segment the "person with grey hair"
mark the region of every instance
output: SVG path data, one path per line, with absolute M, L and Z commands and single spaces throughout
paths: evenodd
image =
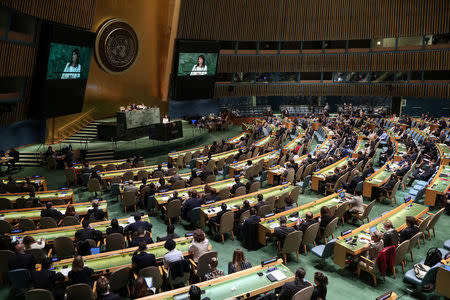
M 368 240 L 370 242 L 363 246 L 362 251 L 366 253 L 363 255 L 372 260 L 375 260 L 381 250 L 384 248 L 383 235 L 380 231 L 376 230 L 372 233 L 370 240 L 366 238 L 362 238 Z

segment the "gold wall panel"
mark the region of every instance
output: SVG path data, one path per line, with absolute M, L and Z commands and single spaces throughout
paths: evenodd
M 380 37 L 411 36 L 429 34 L 446 33 L 450 32 L 450 0 L 293 0 L 182 0 L 178 37 L 188 39 L 255 41 L 274 41 L 285 40 L 290 41 L 364 39 Z
M 126 105 L 133 101 L 160 107 L 162 113 L 167 112 L 168 107 L 167 103 L 161 100 L 163 93 L 163 80 L 167 61 L 170 36 L 170 27 L 174 0 L 132 0 L 96 0 L 94 20 L 91 30 L 96 32 L 105 21 L 114 18 L 120 18 L 132 25 L 139 39 L 139 52 L 133 66 L 125 72 L 115 75 L 105 72 L 93 56 L 88 80 L 83 112 L 95 107 L 94 118 L 114 115 L 120 106 Z

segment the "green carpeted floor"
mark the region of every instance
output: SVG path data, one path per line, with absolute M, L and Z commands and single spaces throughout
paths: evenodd
M 363 272 L 359 280 L 354 274 L 354 270 L 340 268 L 333 263 L 332 259 L 328 259 L 321 267 L 319 263 L 319 259 L 309 251 L 307 255 L 301 254 L 299 263 L 296 262 L 295 254 L 288 256 L 287 266 L 293 271 L 301 265 L 307 271 L 307 280 L 313 281 L 314 272 L 321 271 L 328 276 L 329 282 L 327 299 L 374 299 L 388 290 L 393 290 L 403 299 L 424 299 L 430 293 L 411 293 L 414 287 L 404 282 L 400 266 L 397 270 L 397 279 L 387 275 L 385 282 L 381 278 L 377 287 L 373 287 L 372 277 Z M 233 251 L 238 248 L 243 249 L 247 258 L 253 265 L 258 265 L 263 259 L 276 256 L 276 249 L 273 241 L 269 241 L 269 245 L 256 251 L 249 251 L 242 248 L 240 242 L 236 239 L 231 241 L 231 236 L 227 236 L 225 243 L 218 242 L 211 236 L 207 236 L 213 247 L 219 254 L 219 268 L 226 272 L 228 263 L 231 259 Z M 425 257 L 427 250 L 431 247 L 442 247 L 445 240 L 450 238 L 450 217 L 443 214 L 436 228 L 436 237 L 428 241 L 418 249 L 413 250 L 416 262 Z M 47 177 L 49 189 L 55 189 L 64 186 L 65 178 L 62 170 L 49 170 L 41 168 L 24 168 L 14 176 L 19 177 L 30 175 L 41 175 Z M 125 217 L 122 206 L 105 191 L 103 198 L 108 201 L 110 218 Z M 213 133 L 201 142 L 203 145 L 222 138 L 235 136 L 239 129 L 235 127 L 227 132 Z M 153 237 L 165 235 L 166 225 L 162 219 L 154 216 L 151 220 L 153 227 Z M 378 217 L 384 212 L 392 209 L 391 205 L 377 202 L 370 215 L 371 219 Z M 314 192 L 309 191 L 299 196 L 298 203 L 303 204 L 316 200 L 322 197 Z M 76 202 L 89 201 L 89 195 L 84 188 L 75 188 L 76 194 Z M 167 160 L 167 155 L 146 157 L 147 164 L 153 164 Z M 408 194 L 408 190 L 400 191 L 396 194 L 398 204 L 403 203 L 404 196 Z M 355 228 L 351 225 L 347 224 L 339 226 L 334 234 L 338 234 L 348 228 Z M 186 231 L 182 224 L 176 224 L 176 231 L 181 237 Z M 0 299 L 5 299 L 9 289 L 3 288 L 0 292 Z M 407 270 L 414 266 L 408 254 Z M 438 211 L 432 208 L 431 212 Z M 262 188 L 267 187 L 266 182 Z M 218 176 L 217 180 L 222 179 Z

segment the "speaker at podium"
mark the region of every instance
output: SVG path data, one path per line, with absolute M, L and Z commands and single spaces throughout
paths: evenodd
M 173 121 L 175 122 L 170 122 L 153 124 L 149 126 L 149 139 L 153 140 L 166 141 L 167 141 L 183 137 L 182 122 L 180 121 Z

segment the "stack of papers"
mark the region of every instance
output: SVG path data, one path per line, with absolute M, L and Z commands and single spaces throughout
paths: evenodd
M 71 270 L 71 268 L 69 267 L 67 268 L 61 269 L 60 273 L 64 275 L 66 278 L 68 275 L 68 274 Z
M 287 278 L 288 277 L 279 270 L 275 270 L 269 273 L 277 280 L 278 281 L 279 281 L 283 280 Z
M 299 219 L 296 217 L 292 217 L 288 219 L 292 222 L 295 222 Z
M 271 223 L 269 226 L 269 228 L 273 229 L 278 227 L 281 225 L 278 223 Z

